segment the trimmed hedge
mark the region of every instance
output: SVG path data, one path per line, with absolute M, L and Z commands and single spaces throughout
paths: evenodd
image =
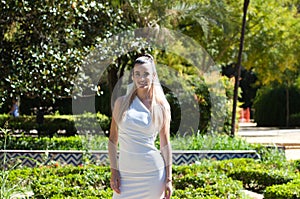
M 21 178 L 30 179 L 30 182 L 22 182 L 23 185 L 30 185 L 34 194 L 34 198 L 49 198 L 53 199 L 60 198 L 112 198 L 112 191 L 109 186 L 110 176 L 109 167 L 101 167 L 93 165 L 73 167 L 75 166 L 62 166 L 54 165 L 44 167 L 36 168 L 29 170 L 25 168 L 25 171 L 19 170 L 12 171 L 9 179 L 12 181 L 17 181 Z M 212 173 L 190 173 L 183 176 L 174 174 L 174 193 L 172 197 L 176 199 L 193 198 L 219 198 L 246 199 L 240 191 L 243 187 L 241 182 L 232 179 L 224 175 L 219 175 L 214 172 Z M 174 167 L 174 173 L 177 173 L 177 169 L 182 169 L 189 166 L 183 166 L 181 167 Z M 190 186 L 182 186 L 184 180 L 184 184 Z
M 11 150 L 64 150 L 81 150 L 85 149 L 84 143 L 82 138 L 80 136 L 60 137 L 54 137 L 50 138 L 46 137 L 16 137 L 8 136 L 6 141 L 6 145 L 5 148 Z M 0 139 L 0 149 L 4 149 L 4 139 Z M 108 138 L 103 137 L 103 139 L 107 139 Z
M 84 167 L 76 167 L 68 166 L 66 167 L 62 167 L 55 169 L 46 169 L 42 168 L 38 169 L 35 173 L 34 180 L 31 185 L 35 198 L 62 198 L 69 197 L 84 198 L 91 197 L 104 198 L 108 198 L 112 196 L 112 191 L 109 187 L 110 175 L 108 167 L 98 167 L 94 166 Z
M 55 134 L 59 134 L 59 130 L 64 131 L 63 135 L 70 136 L 77 134 L 81 132 L 89 131 L 94 132 L 92 131 L 99 132 L 100 130 L 104 131 L 108 131 L 110 124 L 110 118 L 104 115 L 99 113 L 95 114 L 90 113 L 86 113 L 81 115 L 48 115 L 44 116 L 44 120 L 43 124 L 38 124 L 35 116 L 21 116 L 17 118 L 13 118 L 7 114 L 0 115 L 0 127 L 8 129 L 17 130 L 23 132 L 28 133 L 32 130 L 37 130 L 39 133 L 39 135 L 52 137 Z
M 255 110 L 255 114 L 254 118 L 258 126 L 272 126 L 281 127 L 286 126 L 286 111 L 287 113 L 286 106 L 286 88 L 282 87 L 278 88 L 268 88 L 260 89 L 256 97 L 253 107 Z M 300 103 L 299 99 L 300 95 L 299 89 L 295 87 L 291 87 L 293 88 L 289 88 L 289 100 L 290 114 L 291 120 L 288 127 L 296 126 L 300 125 L 299 117 L 296 115 L 300 113 Z
M 47 150 L 45 149 L 54 150 L 83 150 L 87 149 L 96 150 L 106 150 L 108 140 L 107 136 L 101 135 L 88 135 L 80 135 L 65 137 L 57 137 L 55 136 L 51 138 L 45 137 L 17 136 L 7 136 L 6 145 L 6 149 L 17 150 Z M 259 146 L 252 144 L 250 144 L 243 140 L 239 138 L 233 138 L 229 136 L 222 135 L 216 136 L 211 136 L 193 135 L 195 136 L 178 137 L 180 136 L 171 137 L 171 142 L 173 150 L 240 150 L 244 150 L 255 149 Z M 4 149 L 4 136 L 0 140 L 0 149 Z M 158 148 L 160 144 L 158 138 L 155 143 Z
M 255 187 L 259 187 L 261 192 L 264 192 L 264 198 L 269 199 L 274 198 L 278 199 L 299 198 L 300 176 L 296 174 L 295 164 L 291 162 L 289 167 L 277 167 L 272 164 L 268 164 L 252 159 L 233 159 L 221 161 L 204 160 L 196 164 L 180 166 L 173 166 L 173 179 L 174 193 L 172 198 L 177 199 L 190 199 L 199 198 L 214 199 L 221 198 L 244 199 L 249 198 L 241 192 L 242 189 L 249 188 L 249 184 L 255 184 Z M 109 167 L 102 167 L 94 165 L 70 166 L 61 166 L 56 163 L 50 165 L 34 168 L 26 168 L 13 170 L 9 172 L 8 184 L 19 184 L 26 187 L 31 187 L 35 198 L 111 198 L 112 192 L 109 186 L 110 174 Z
M 267 187 L 264 193 L 264 198 L 267 199 L 275 199 L 273 198 L 280 199 L 300 199 L 300 177 L 299 179 L 292 181 L 286 184 L 279 185 L 275 185 Z
M 243 185 L 246 189 L 261 193 L 265 190 L 266 187 L 274 185 L 287 183 L 291 181 L 297 177 L 292 167 L 285 166 L 285 167 L 274 164 L 267 164 L 259 160 L 249 159 L 234 159 L 232 160 L 228 160 L 222 161 L 217 164 L 219 169 L 225 171 L 226 175 L 236 180 L 239 180 L 243 182 Z
M 261 193 L 265 190 L 266 187 L 276 184 L 282 184 L 290 182 L 295 177 L 290 173 L 286 172 L 286 170 L 282 169 L 281 170 L 267 169 L 259 168 L 261 169 L 253 168 L 239 168 L 239 169 L 232 172 L 229 176 L 235 179 L 243 181 L 244 186 L 246 189 Z

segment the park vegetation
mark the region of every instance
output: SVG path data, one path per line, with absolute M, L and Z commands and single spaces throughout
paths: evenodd
M 132 67 L 131 62 L 139 53 L 150 52 L 154 55 L 158 63 L 162 63 L 178 72 L 174 75 L 167 74 L 170 71 L 161 71 L 161 76 L 166 76 L 169 81 L 175 82 L 179 79 L 188 82 L 186 90 L 192 89 L 198 96 L 200 106 L 205 109 L 203 116 L 204 121 L 200 121 L 199 127 L 206 131 L 210 115 L 210 98 L 204 92 L 208 85 L 193 68 L 193 64 L 181 55 L 173 54 L 158 46 L 151 46 L 149 42 L 135 35 L 132 41 L 120 45 L 112 46 L 111 39 L 116 35 L 146 27 L 158 30 L 159 36 L 165 30 L 177 31 L 190 38 L 202 46 L 218 67 L 220 71 L 226 66 L 228 70 L 235 66 L 238 50 L 242 13 L 242 1 L 213 1 L 203 0 L 169 1 L 119 1 L 115 0 L 107 2 L 85 0 L 80 2 L 63 0 L 40 2 L 10 0 L 1 2 L 0 23 L 1 30 L 0 51 L 1 58 L 0 65 L 3 78 L 0 79 L 1 89 L 0 95 L 2 112 L 7 112 L 11 97 L 19 97 L 21 101 L 21 113 L 26 114 L 34 114 L 33 108 L 38 106 L 47 107 L 51 106 L 62 114 L 71 114 L 74 97 L 86 99 L 90 97 L 96 97 L 96 110 L 110 117 L 110 96 L 115 85 L 125 72 Z M 284 123 L 277 123 L 278 126 L 289 125 L 291 115 L 297 115 L 290 104 L 290 97 L 299 86 L 299 29 L 299 0 L 266 1 L 257 0 L 250 3 L 248 12 L 242 65 L 244 69 L 255 76 L 255 81 L 242 77 L 240 107 L 255 107 L 256 113 L 264 112 L 264 106 L 259 105 L 261 96 L 275 89 L 280 89 L 284 91 L 281 107 L 284 107 Z M 100 56 L 91 61 L 110 61 L 102 77 L 94 83 L 89 75 L 98 72 L 85 67 L 86 59 L 96 48 Z M 230 102 L 222 109 L 230 119 L 232 92 L 233 87 L 227 87 L 228 79 L 223 81 L 226 92 L 226 99 Z M 269 123 L 263 121 L 257 116 L 259 124 L 263 125 Z M 180 44 L 176 44 L 176 48 L 180 50 Z M 257 88 L 260 95 L 256 96 Z M 195 86 L 196 82 L 200 84 Z
M 192 165 L 174 166 L 174 198 L 248 198 L 241 190 L 246 189 L 264 194 L 264 198 L 300 198 L 299 161 L 286 161 L 283 154 L 276 149 L 272 150 L 258 145 L 251 145 L 238 138 L 229 137 L 233 90 L 232 78 L 236 75 L 235 69 L 237 58 L 242 18 L 243 0 L 184 0 L 147 1 L 121 0 L 102 1 L 84 0 L 80 1 L 62 0 L 30 1 L 7 0 L 0 2 L 0 113 L 0 124 L 3 129 L 0 141 L 1 149 L 20 149 L 105 150 L 111 115 L 111 98 L 116 85 L 132 68 L 132 60 L 142 53 L 148 52 L 153 54 L 157 63 L 168 67 L 168 71 L 160 67 L 159 74 L 164 84 L 172 86 L 163 88 L 172 108 L 171 138 L 174 149 L 198 150 L 205 149 L 227 150 L 232 149 L 255 149 L 261 156 L 260 160 L 238 159 L 221 161 L 209 160 L 202 160 Z M 242 65 L 243 71 L 240 81 L 239 107 L 255 109 L 254 120 L 260 126 L 300 126 L 299 92 L 300 84 L 300 19 L 300 0 L 252 0 L 248 9 Z M 1 181 L 0 198 L 9 198 L 16 193 L 25 194 L 32 191 L 35 198 L 110 198 L 113 192 L 109 187 L 109 168 L 105 165 L 85 164 L 77 166 L 65 165 L 56 162 L 42 163 L 35 168 L 24 168 L 16 161 L 14 165 L 1 166 Z M 201 46 L 206 57 L 212 68 L 218 73 L 216 82 L 223 92 L 212 94 L 211 83 L 197 69 L 200 60 L 187 59 L 185 55 L 194 56 L 195 46 Z M 199 125 L 187 132 L 181 132 L 178 125 L 182 119 L 180 115 L 191 110 L 180 109 L 181 102 L 189 103 L 191 93 L 199 110 Z M 15 119 L 7 114 L 12 98 L 20 98 L 21 117 Z M 172 43 L 171 48 L 164 40 L 174 33 L 179 33 L 193 43 L 187 48 L 182 40 Z M 137 34 L 138 30 L 156 30 L 147 32 L 160 45 Z M 38 110 L 42 110 L 44 114 L 43 123 L 38 123 L 36 116 Z M 185 92 L 177 93 L 169 88 L 180 88 Z M 5 157 L 1 165 L 7 165 Z M 91 143 L 89 136 L 94 138 Z M 218 103 L 212 103 L 215 98 Z

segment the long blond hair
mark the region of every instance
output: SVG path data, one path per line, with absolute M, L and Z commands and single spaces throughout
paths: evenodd
M 171 121 L 170 106 L 166 98 L 159 80 L 155 65 L 154 60 L 152 56 L 148 54 L 144 54 L 136 59 L 134 62 L 134 66 L 137 64 L 149 64 L 152 68 L 153 74 L 155 74 L 155 78 L 152 82 L 152 84 L 150 90 L 150 96 L 152 101 L 150 109 L 152 120 L 157 128 L 162 128 L 165 123 Z M 119 123 L 123 118 L 135 97 L 137 92 L 137 88 L 135 84 L 132 84 L 129 88 L 126 95 L 122 97 L 121 104 L 122 104 L 114 117 L 117 123 Z

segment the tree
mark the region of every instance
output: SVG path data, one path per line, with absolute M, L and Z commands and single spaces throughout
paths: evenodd
M 1 44 L 0 54 L 1 58 L 0 65 L 2 76 L 0 82 L 1 88 L 1 101 L 5 100 L 9 97 L 14 96 L 25 95 L 31 97 L 38 97 L 44 100 L 71 96 L 74 80 L 85 56 L 95 42 L 97 37 L 108 37 L 118 31 L 122 28 L 121 11 L 117 9 L 113 9 L 109 3 L 102 3 L 94 1 L 86 0 L 78 2 L 73 2 L 69 0 L 33 1 L 10 1 L 1 1 L 0 6 L 0 46 Z
M 260 1 L 255 1 L 250 12 L 249 36 L 251 40 L 245 50 L 247 57 L 245 63 L 244 63 L 247 68 L 254 67 L 254 70 L 257 75 L 259 81 L 262 86 L 280 87 L 284 86 L 286 89 L 286 126 L 289 126 L 289 117 L 290 113 L 289 106 L 289 91 L 294 85 L 296 80 L 299 75 L 299 60 L 296 58 L 299 57 L 299 42 L 300 30 L 299 32 L 300 23 L 297 17 L 299 14 L 297 10 L 298 4 L 291 1 L 276 1 L 272 2 Z

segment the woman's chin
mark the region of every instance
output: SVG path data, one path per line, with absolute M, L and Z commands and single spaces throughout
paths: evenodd
M 149 86 L 147 85 L 139 85 L 138 84 L 137 89 L 141 89 L 143 90 L 146 89 L 144 90 L 149 89 Z

